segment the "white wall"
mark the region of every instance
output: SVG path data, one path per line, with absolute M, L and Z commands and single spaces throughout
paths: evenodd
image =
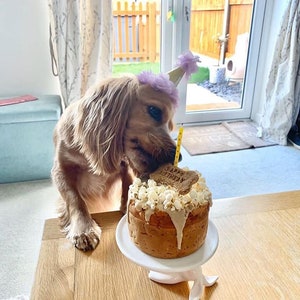
M 5 96 L 29 94 L 37 95 L 42 94 L 60 94 L 59 89 L 58 78 L 52 75 L 50 53 L 49 49 L 48 8 L 48 0 L 0 0 L 0 96 Z

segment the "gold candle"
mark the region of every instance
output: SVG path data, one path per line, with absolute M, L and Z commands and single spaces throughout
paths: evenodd
M 176 149 L 175 157 L 174 162 L 174 166 L 177 166 L 178 164 L 180 153 L 181 144 L 182 140 L 183 132 L 183 127 L 182 125 L 179 129 L 178 133 Z

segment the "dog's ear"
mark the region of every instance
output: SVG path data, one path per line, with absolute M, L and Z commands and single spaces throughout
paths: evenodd
M 80 149 L 87 159 L 91 168 L 96 174 L 111 173 L 119 169 L 120 164 L 124 151 L 123 138 L 125 133 L 126 125 L 131 107 L 136 98 L 136 93 L 139 83 L 135 77 L 121 77 L 119 78 L 112 78 L 105 81 L 95 88 L 90 90 L 87 94 L 81 101 L 78 111 L 79 112 L 77 126 L 75 126 L 75 144 L 80 145 Z

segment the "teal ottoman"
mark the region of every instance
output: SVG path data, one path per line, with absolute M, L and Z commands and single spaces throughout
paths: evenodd
M 50 178 L 50 173 L 53 162 L 54 153 L 53 136 L 53 130 L 62 112 L 60 95 L 44 95 L 42 96 L 37 96 L 37 100 L 28 102 L 4 106 L 0 106 L 0 183 L 4 183 L 43 179 Z

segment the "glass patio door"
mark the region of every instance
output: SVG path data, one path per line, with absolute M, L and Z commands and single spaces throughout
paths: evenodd
M 160 54 L 161 32 L 161 0 L 152 1 L 118 0 L 113 0 L 112 2 L 113 12 L 113 63 L 112 70 L 113 76 L 118 76 L 125 73 L 138 74 L 143 71 L 151 71 L 154 73 L 159 73 L 160 69 Z
M 258 57 L 266 0 L 233 1 L 227 0 L 214 1 L 212 7 L 207 4 L 213 1 L 197 0 L 169 0 L 161 2 L 161 35 L 161 71 L 166 72 L 174 66 L 179 55 L 190 49 L 195 55 L 199 55 L 201 61 L 198 66 L 198 72 L 187 82 L 183 80 L 178 87 L 181 100 L 175 118 L 175 123 L 193 124 L 207 122 L 218 122 L 227 120 L 246 119 L 250 118 Z

